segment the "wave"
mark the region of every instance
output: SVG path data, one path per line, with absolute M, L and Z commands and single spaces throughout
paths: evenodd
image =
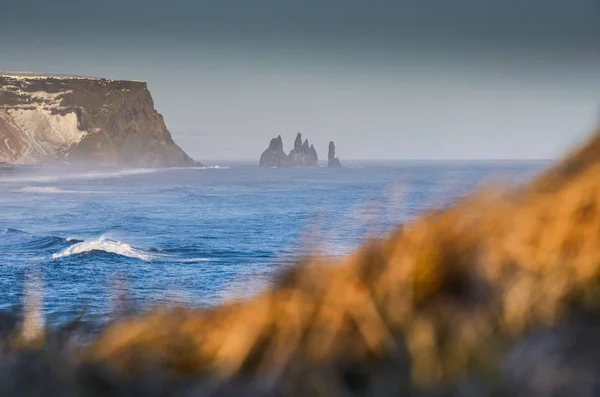
M 64 243 L 64 239 L 54 236 L 36 236 L 20 230 L 9 228 L 0 233 L 0 247 L 6 248 L 12 250 L 16 249 L 21 252 L 32 252 L 51 248 L 60 245 Z
M 147 169 L 131 169 L 111 171 L 94 171 L 79 173 L 73 173 L 69 172 L 60 174 L 38 175 L 28 175 L 12 176 L 4 178 L 0 178 L 0 182 L 14 183 L 31 182 L 56 182 L 66 180 L 84 180 L 107 179 L 118 178 L 136 175 L 147 174 L 168 170 L 168 168 L 149 168 Z
M 67 190 L 51 186 L 49 187 L 48 187 L 27 186 L 15 191 L 18 192 L 33 193 L 50 194 L 61 194 L 78 193 L 80 192 L 69 190 Z
M 216 165 L 212 166 L 208 166 L 198 167 L 200 169 L 229 169 L 231 168 L 227 166 L 223 166 Z
M 107 194 L 110 192 L 96 191 L 74 190 L 63 189 L 53 186 L 42 187 L 38 186 L 27 186 L 20 189 L 13 191 L 23 193 L 46 194 Z
M 158 248 L 139 248 L 105 235 L 85 240 L 70 236 L 66 238 L 55 236 L 39 236 L 16 229 L 0 229 L 0 248 L 21 252 L 38 252 L 48 259 L 48 249 L 61 250 L 50 255 L 52 259 L 66 258 L 71 256 L 98 253 L 107 253 L 140 260 L 147 262 L 157 262 L 189 264 L 213 261 L 213 258 L 199 256 L 198 250 L 187 247 L 162 250 Z
M 31 236 L 30 234 L 20 230 L 11 228 L 6 228 L 8 229 L 4 229 L 2 233 L 0 233 L 0 236 L 15 235 Z
M 60 252 L 52 255 L 53 260 L 54 259 L 62 258 L 74 255 L 94 252 L 99 251 L 116 254 L 122 256 L 139 259 L 148 262 L 152 260 L 154 256 L 140 249 L 133 247 L 126 243 L 103 236 L 99 237 L 99 238 L 76 243 Z
M 212 261 L 212 259 L 210 258 L 206 258 L 202 257 L 200 258 L 188 258 L 178 259 L 175 261 L 182 263 L 192 263 L 205 262 Z
M 198 170 L 219 169 L 230 169 L 230 167 L 228 166 L 224 166 L 215 165 L 211 166 L 203 166 L 183 167 L 171 167 L 166 170 Z
M 147 262 L 156 261 L 186 263 L 195 263 L 211 261 L 211 258 L 202 257 L 182 258 L 178 256 L 165 253 L 158 253 L 163 251 L 159 249 L 145 249 L 132 246 L 124 242 L 110 238 L 106 236 L 102 236 L 97 238 L 83 241 L 72 237 L 68 238 L 64 241 L 73 244 L 59 252 L 52 255 L 52 259 L 58 259 L 76 255 L 86 254 L 96 252 L 104 252 L 141 260 Z

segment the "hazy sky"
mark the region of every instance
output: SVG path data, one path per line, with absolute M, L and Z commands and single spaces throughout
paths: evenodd
M 550 158 L 561 154 L 565 148 L 583 139 L 597 120 L 600 106 L 600 0 L 168 0 L 55 0 L 0 0 L 0 69 L 81 74 L 114 78 L 146 80 L 174 138 L 189 154 L 198 159 L 257 159 L 273 137 L 282 134 L 286 150 L 291 149 L 296 132 L 302 132 L 316 146 L 321 158 L 326 157 L 327 143 L 334 139 L 341 159 L 518 158 Z

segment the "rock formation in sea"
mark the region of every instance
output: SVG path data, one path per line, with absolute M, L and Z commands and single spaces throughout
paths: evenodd
M 338 158 L 335 157 L 335 145 L 333 141 L 332 140 L 329 144 L 328 159 L 328 167 L 335 168 L 341 168 L 342 166 Z
M 295 140 L 294 146 L 289 155 L 286 155 L 283 149 L 283 142 L 280 135 L 276 138 L 272 139 L 268 148 L 263 153 L 260 159 L 259 166 L 264 168 L 283 167 L 310 166 L 316 166 L 318 162 L 318 155 L 314 146 L 309 144 L 308 139 L 303 142 L 301 133 L 298 133 Z
M 67 162 L 73 164 L 144 167 L 189 166 L 197 165 L 174 141 L 166 126 L 162 116 L 155 110 L 153 100 L 145 82 L 101 79 L 97 78 L 35 75 L 29 74 L 0 74 L 0 162 L 24 164 Z
M 280 134 L 277 138 L 273 138 L 270 143 L 268 148 L 265 150 L 261 156 L 259 166 L 264 168 L 275 167 L 284 167 L 289 166 L 289 158 L 283 150 L 283 142 Z
M 295 140 L 294 144 L 294 148 L 289 155 L 291 166 L 316 166 L 318 161 L 318 156 L 316 151 L 313 145 L 309 145 L 308 138 L 302 144 L 302 134 L 298 133 Z

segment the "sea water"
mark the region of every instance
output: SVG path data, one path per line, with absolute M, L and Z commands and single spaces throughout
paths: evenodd
M 111 279 L 117 276 L 124 278 L 133 300 L 141 305 L 151 305 L 174 297 L 192 305 L 209 306 L 225 300 L 250 296 L 264 288 L 282 267 L 291 265 L 306 252 L 316 250 L 335 257 L 350 252 L 367 237 L 383 234 L 427 209 L 445 206 L 480 185 L 497 179 L 516 182 L 526 180 L 546 167 L 546 162 L 350 162 L 342 169 L 314 168 L 261 169 L 254 164 L 222 164 L 218 167 L 167 169 L 87 169 L 71 167 L 0 166 L 0 309 L 20 304 L 23 296 L 23 275 L 31 271 L 42 276 L 44 310 L 50 318 L 70 315 L 84 307 L 91 313 L 101 315 L 109 311 Z

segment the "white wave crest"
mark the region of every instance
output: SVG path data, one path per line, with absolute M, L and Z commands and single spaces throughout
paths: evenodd
M 53 194 L 60 194 L 77 193 L 76 191 L 66 190 L 60 188 L 54 187 L 44 187 L 30 186 L 26 186 L 16 191 L 21 192 L 30 193 Z
M 35 186 L 27 186 L 22 188 L 14 191 L 17 192 L 24 193 L 47 194 L 105 194 L 109 192 L 96 191 L 72 190 L 64 189 L 52 186 L 43 187 Z
M 85 253 L 95 251 L 102 251 L 132 258 L 136 258 L 148 262 L 152 260 L 153 256 L 143 251 L 123 242 L 102 236 L 96 239 L 84 241 L 71 246 L 58 253 L 52 255 L 52 259 L 67 257 L 72 255 Z
M 168 170 L 168 168 L 150 168 L 142 169 L 123 169 L 112 171 L 91 171 L 79 173 L 75 173 L 70 171 L 62 173 L 30 175 L 10 176 L 4 178 L 0 178 L 0 182 L 16 183 L 31 182 L 56 182 L 68 180 L 95 180 L 119 178 L 138 175 L 149 174 Z M 49 170 L 51 173 L 52 169 Z
M 177 259 L 175 260 L 176 262 L 185 263 L 207 262 L 212 261 L 212 259 L 211 258 L 207 258 L 201 257 L 199 258 L 189 258 Z
M 202 166 L 182 167 L 171 167 L 166 170 L 199 170 L 220 169 L 230 169 L 230 167 L 228 166 L 224 166 L 215 165 L 211 166 Z

